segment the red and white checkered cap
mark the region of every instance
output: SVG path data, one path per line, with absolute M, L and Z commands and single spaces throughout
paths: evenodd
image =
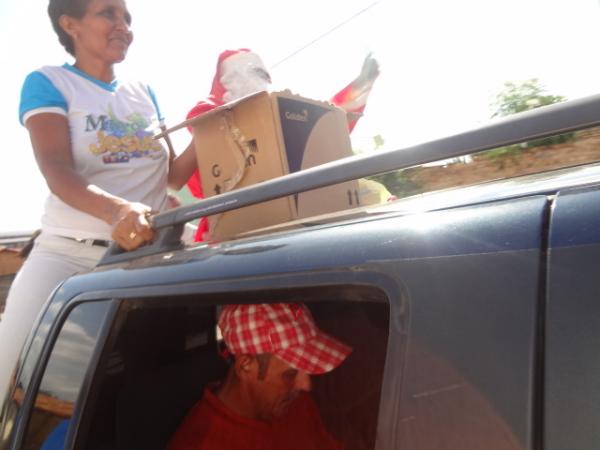
M 228 305 L 222 311 L 218 322 L 225 343 L 232 354 L 248 354 L 252 355 L 268 353 L 274 354 L 293 367 L 311 374 L 322 374 L 332 370 L 342 363 L 353 349 L 318 329 L 309 310 L 303 304 L 271 304 Z

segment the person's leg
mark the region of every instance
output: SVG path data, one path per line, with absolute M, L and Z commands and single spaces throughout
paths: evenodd
M 0 405 L 5 395 L 12 374 L 23 345 L 42 307 L 54 289 L 66 278 L 76 273 L 93 268 L 105 249 L 100 247 L 92 248 L 76 242 L 57 237 L 42 234 L 36 242 L 34 248 L 30 254 L 15 278 L 8 293 L 5 311 L 0 322 Z

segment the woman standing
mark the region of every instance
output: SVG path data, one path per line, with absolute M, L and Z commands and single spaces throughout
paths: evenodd
M 126 250 L 132 250 L 152 240 L 154 234 L 147 220 L 148 213 L 164 210 L 167 203 L 167 185 L 179 190 L 195 169 L 195 157 L 192 144 L 178 158 L 152 138 L 162 119 L 154 93 L 145 84 L 126 82 L 115 78 L 114 65 L 124 60 L 133 36 L 130 29 L 131 16 L 123 0 L 50 0 L 48 10 L 52 24 L 61 44 L 76 59 L 73 65 L 45 66 L 31 73 L 25 80 L 21 93 L 20 121 L 28 130 L 37 163 L 50 189 L 42 221 L 42 231 L 29 257 L 15 279 L 8 296 L 6 308 L 0 326 L 0 399 L 4 396 L 12 370 L 24 341 L 42 306 L 55 287 L 72 274 L 91 269 L 104 253 L 111 240 Z

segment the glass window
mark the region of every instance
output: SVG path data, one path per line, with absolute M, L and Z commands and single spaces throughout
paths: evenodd
M 63 326 L 57 339 L 49 359 L 36 397 L 33 411 L 30 418 L 23 448 L 27 450 L 62 450 L 70 419 L 73 415 L 74 407 L 81 389 L 85 374 L 89 366 L 96 343 L 111 302 L 95 302 L 81 304 L 73 309 Z
M 109 448 L 120 449 L 142 448 L 147 449 L 164 449 L 186 416 L 209 390 L 226 379 L 231 361 L 225 357 L 217 328 L 217 319 L 222 305 L 247 300 L 249 296 L 219 300 L 220 305 L 210 304 L 216 300 L 196 298 L 155 302 L 133 300 L 124 302 L 109 339 L 112 344 L 101 357 L 98 370 L 104 377 L 95 377 L 89 393 L 86 411 L 80 423 L 90 425 L 86 431 L 80 427 L 75 448 L 90 450 Z M 307 305 L 320 329 L 350 345 L 353 351 L 341 365 L 329 373 L 312 377 L 311 395 L 325 430 L 349 450 L 366 450 L 374 448 L 389 327 L 389 305 L 384 301 L 317 301 L 316 296 L 298 292 L 292 297 L 296 303 L 300 298 Z M 266 302 L 282 302 L 282 296 L 263 296 Z

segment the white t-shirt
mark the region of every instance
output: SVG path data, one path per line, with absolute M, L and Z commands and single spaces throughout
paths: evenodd
M 166 207 L 168 159 L 167 151 L 160 142 L 152 139 L 162 119 L 154 95 L 148 86 L 138 83 L 125 83 L 118 81 L 108 84 L 93 78 L 70 65 L 46 66 L 32 73 L 26 78 L 21 94 L 20 119 L 23 124 L 33 115 L 46 112 L 58 113 L 66 116 L 69 123 L 72 151 L 75 171 L 85 180 L 109 193 L 133 202 L 140 202 L 149 206 L 155 211 L 162 211 Z M 76 238 L 110 239 L 110 226 L 100 219 L 71 207 L 51 193 L 46 201 L 44 214 L 42 218 L 42 230 L 53 234 Z

